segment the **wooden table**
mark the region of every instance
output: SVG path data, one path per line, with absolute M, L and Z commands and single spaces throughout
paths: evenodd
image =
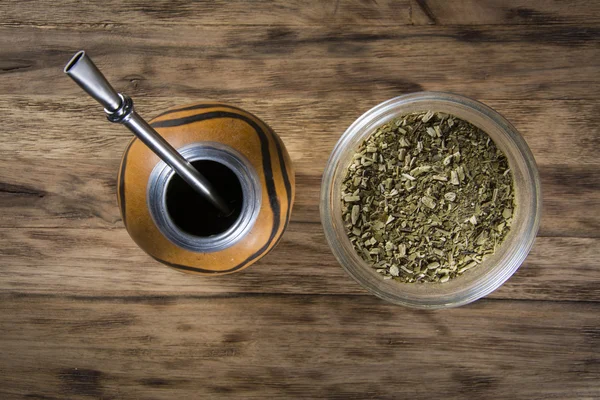
M 533 0 L 265 1 L 29 1 L 0 1 L 0 300 L 0 398 L 55 399 L 327 398 L 334 399 L 430 398 L 599 398 L 600 388 L 600 2 L 593 0 L 551 1 Z M 538 239 L 524 266 L 503 286 L 487 298 L 458 309 L 428 312 L 389 305 L 370 295 L 343 272 L 329 250 L 319 221 L 318 202 L 321 175 L 330 151 L 346 127 L 367 109 L 390 97 L 421 90 L 451 91 L 481 100 L 508 118 L 522 133 L 537 159 L 542 179 L 544 211 Z M 281 135 L 296 165 L 297 197 L 291 224 L 277 248 L 250 269 L 230 276 L 207 278 L 184 275 L 156 263 L 135 246 L 123 227 L 115 201 L 117 167 L 130 134 L 124 128 L 107 124 L 98 106 L 61 72 L 75 50 L 86 49 L 118 89 L 132 96 L 141 115 L 151 117 L 167 107 L 208 98 L 233 103 L 259 115 Z

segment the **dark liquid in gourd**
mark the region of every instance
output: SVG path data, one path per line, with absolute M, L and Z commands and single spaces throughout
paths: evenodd
M 168 184 L 166 196 L 166 204 L 169 215 L 175 224 L 184 231 L 194 236 L 206 237 L 224 232 L 233 225 L 241 213 L 243 198 L 241 185 L 236 175 L 226 166 L 215 161 L 204 160 L 191 163 L 212 185 L 215 190 L 225 201 L 233 211 L 230 215 L 225 216 L 184 181 L 179 175 L 175 174 Z

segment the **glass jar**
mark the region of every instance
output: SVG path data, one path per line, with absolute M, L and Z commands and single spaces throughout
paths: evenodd
M 429 92 L 420 92 L 394 98 L 377 105 L 357 119 L 345 132 L 336 145 L 330 157 L 323 176 L 320 200 L 321 218 L 327 240 L 336 258 L 349 275 L 373 294 L 389 302 L 411 307 L 428 309 L 455 307 L 469 303 L 489 294 L 500 286 L 517 270 L 531 249 L 539 227 L 541 210 L 541 189 L 537 167 L 533 156 L 524 139 L 508 121 L 486 105 L 465 97 L 447 93 Z M 486 132 L 507 157 L 514 183 L 516 205 L 510 230 L 501 246 L 478 266 L 445 283 L 404 283 L 394 280 L 385 280 L 356 253 L 346 233 L 341 213 L 341 185 L 357 148 L 366 138 L 380 126 L 398 117 L 415 112 L 424 112 L 428 110 L 450 114 L 469 122 Z

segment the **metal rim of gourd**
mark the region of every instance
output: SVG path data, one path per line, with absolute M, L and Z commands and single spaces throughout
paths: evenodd
M 153 220 L 160 232 L 170 241 L 181 248 L 194 252 L 200 252 L 204 253 L 220 251 L 232 246 L 241 240 L 251 229 L 259 215 L 262 198 L 262 192 L 259 176 L 254 168 L 247 158 L 229 146 L 215 142 L 201 142 L 188 145 L 176 150 L 189 162 L 205 160 L 219 163 L 230 169 L 238 178 L 242 191 L 242 208 L 238 217 L 232 225 L 224 232 L 206 237 L 193 235 L 183 230 L 173 221 L 167 209 L 167 188 L 175 173 L 164 161 L 160 161 L 154 168 L 150 175 L 147 188 L 147 205 Z

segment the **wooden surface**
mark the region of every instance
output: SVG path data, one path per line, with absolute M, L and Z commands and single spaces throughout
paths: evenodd
M 6 1 L 0 2 L 0 286 L 0 398 L 5 399 L 336 398 L 340 399 L 535 398 L 600 398 L 600 4 L 594 0 L 554 1 L 537 0 L 261 1 Z M 524 266 L 503 286 L 487 298 L 458 309 L 432 312 L 416 311 L 389 305 L 368 294 L 344 273 L 329 251 L 319 222 L 318 201 L 321 174 L 329 154 L 344 129 L 365 110 L 388 98 L 418 90 L 451 91 L 481 100 L 508 118 L 525 137 L 541 169 L 544 209 L 539 237 Z M 231 102 L 260 116 L 283 138 L 295 165 L 297 196 L 291 224 L 276 250 L 241 274 L 212 278 L 183 275 L 156 263 L 137 248 L 125 232 L 116 203 L 116 180 L 120 156 L 131 136 L 125 129 L 108 125 L 97 106 L 61 72 L 73 52 L 84 47 L 118 89 L 132 96 L 141 115 L 151 117 L 170 106 L 208 99 Z

